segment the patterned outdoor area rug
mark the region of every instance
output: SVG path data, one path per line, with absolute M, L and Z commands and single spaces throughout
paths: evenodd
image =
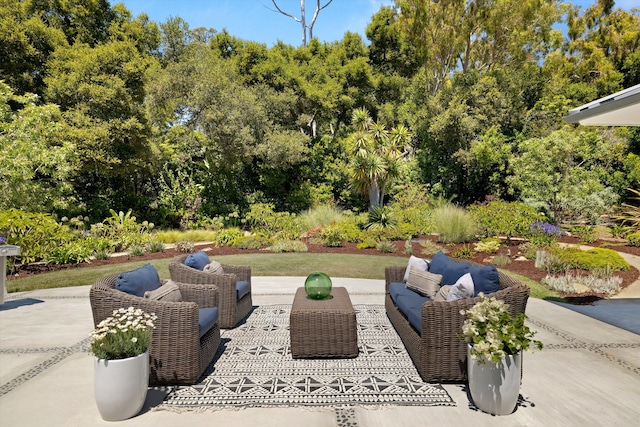
M 425 383 L 419 376 L 400 339 L 386 316 L 383 305 L 358 305 L 354 307 L 357 312 L 359 357 L 350 359 L 293 359 L 290 352 L 289 323 L 291 305 L 267 305 L 256 308 L 245 323 L 232 330 L 223 330 L 220 348 L 213 363 L 205 373 L 201 382 L 195 385 L 171 387 L 168 395 L 157 410 L 197 410 L 283 406 L 321 406 L 338 407 L 350 405 L 394 405 L 455 406 L 455 403 L 441 385 Z

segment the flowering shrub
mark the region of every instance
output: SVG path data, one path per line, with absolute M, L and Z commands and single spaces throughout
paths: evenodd
M 546 234 L 552 236 L 565 236 L 567 233 L 563 231 L 561 227 L 549 223 L 537 221 L 530 225 L 530 229 L 532 233 L 539 233 Z
M 520 312 L 515 318 L 511 316 L 506 302 L 492 298 L 483 297 L 481 301 L 477 303 L 469 310 L 462 310 L 461 314 L 467 317 L 463 325 L 462 338 L 471 345 L 471 358 L 481 364 L 490 361 L 498 364 L 506 355 L 513 355 L 523 350 L 528 350 L 532 344 L 541 350 L 543 346 L 542 342 L 532 339 L 535 334 L 525 323 L 526 315 Z
M 546 222 L 536 221 L 529 226 L 531 235 L 530 240 L 536 247 L 549 247 L 556 239 L 558 237 L 568 235 L 560 227 Z
M 113 311 L 112 316 L 103 320 L 91 334 L 93 340 L 91 343 L 91 349 L 94 355 L 100 359 L 105 359 L 109 360 L 122 359 L 137 356 L 144 353 L 148 349 L 151 339 L 152 331 L 155 327 L 154 322 L 158 317 L 154 314 L 146 313 L 140 309 L 130 307 L 126 309 L 122 308 Z

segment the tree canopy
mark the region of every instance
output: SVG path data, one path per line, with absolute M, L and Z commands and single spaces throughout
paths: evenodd
M 0 206 L 70 216 L 80 214 L 100 219 L 115 211 L 132 209 L 137 216 L 166 227 L 179 225 L 184 214 L 203 219 L 247 211 L 256 203 L 266 203 L 278 210 L 299 212 L 319 203 L 330 203 L 358 211 L 387 204 L 402 187 L 427 187 L 432 194 L 467 205 L 491 198 L 526 202 L 556 220 L 596 221 L 640 182 L 640 130 L 625 128 L 584 128 L 562 122 L 569 109 L 640 82 L 640 11 L 617 9 L 613 0 L 598 0 L 585 9 L 551 0 L 397 0 L 371 17 L 364 40 L 358 33 L 346 32 L 341 40 L 323 44 L 310 33 L 300 47 L 279 43 L 272 46 L 238 38 L 223 29 L 192 28 L 179 16 L 157 24 L 144 14 L 135 17 L 121 4 L 111 5 L 107 0 L 23 1 L 0 0 L 0 183 L 5 195 Z M 305 33 L 329 1 L 315 2 L 316 15 L 302 22 Z

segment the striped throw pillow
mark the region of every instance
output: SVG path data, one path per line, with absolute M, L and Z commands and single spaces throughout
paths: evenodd
M 436 274 L 426 271 L 422 271 L 418 269 L 412 268 L 409 273 L 409 276 L 406 285 L 407 288 L 429 298 L 433 299 L 440 289 L 440 284 L 442 280 L 442 275 Z
M 220 263 L 216 261 L 211 261 L 210 263 L 205 266 L 203 270 L 205 273 L 216 274 L 224 274 L 223 268 L 222 267 Z

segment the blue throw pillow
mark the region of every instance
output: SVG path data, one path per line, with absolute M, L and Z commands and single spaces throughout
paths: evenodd
M 470 271 L 474 284 L 474 296 L 478 296 L 481 292 L 486 295 L 495 292 L 499 290 L 499 277 L 497 269 L 491 265 L 473 268 Z
M 161 285 L 160 279 L 157 270 L 151 264 L 147 264 L 142 267 L 131 271 L 121 273 L 116 279 L 115 288 L 126 293 L 140 297 L 143 297 L 145 292 L 158 289 Z
M 438 251 L 433 257 L 429 264 L 429 271 L 434 274 L 443 274 L 444 270 L 448 264 L 451 260 L 441 251 Z
M 456 283 L 456 281 L 470 270 L 471 265 L 467 263 L 455 261 L 446 256 L 442 251 L 438 251 L 434 256 L 430 263 L 429 272 L 442 275 L 441 285 L 452 285 Z
M 442 274 L 442 278 L 441 285 L 452 285 L 456 283 L 463 275 L 469 272 L 472 267 L 470 264 L 453 261 L 447 266 Z
M 195 253 L 188 255 L 185 260 L 184 264 L 188 266 L 196 269 L 202 271 L 210 262 L 208 255 L 202 250 Z

